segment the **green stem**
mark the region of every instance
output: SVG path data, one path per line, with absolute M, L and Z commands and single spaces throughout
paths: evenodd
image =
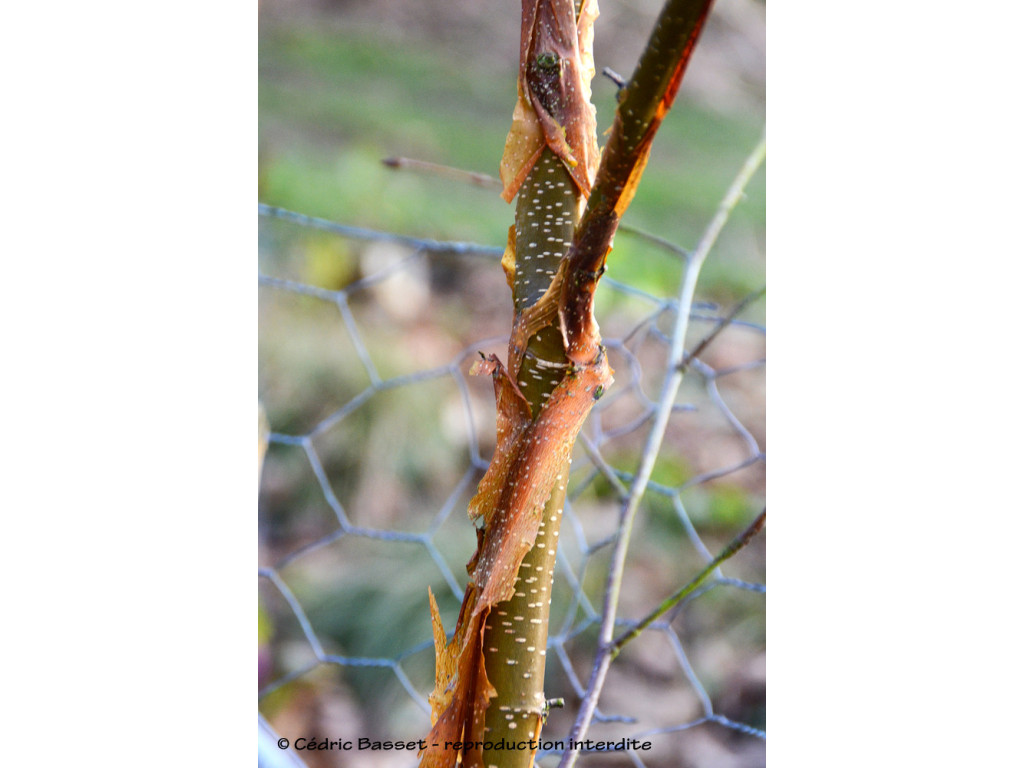
M 493 607 L 484 628 L 483 654 L 488 678 L 497 693 L 487 707 L 485 723 L 486 741 L 520 742 L 537 738 L 543 721 L 545 696 L 543 690 L 552 582 L 569 465 L 565 464 L 542 515 L 535 543 L 523 560 L 518 573 L 514 597 Z M 546 148 L 519 191 L 516 212 L 516 265 L 512 296 L 517 314 L 532 305 L 546 291 L 571 240 L 577 214 L 577 190 L 562 161 Z M 566 359 L 560 332 L 553 326 L 547 326 L 529 340 L 520 370 L 511 372 L 536 417 L 552 391 L 565 374 Z M 483 765 L 504 768 L 528 768 L 534 763 L 531 749 L 484 750 Z
M 516 591 L 513 598 L 494 607 L 488 616 L 484 637 L 484 655 L 488 678 L 498 694 L 490 702 L 486 712 L 485 738 L 498 743 L 503 737 L 507 743 L 533 739 L 539 735 L 545 711 L 544 680 L 551 593 L 560 524 L 565 496 L 565 480 L 557 487 L 545 508 L 534 546 L 523 559 L 516 582 Z M 504 768 L 527 768 L 533 764 L 533 751 L 529 749 L 484 750 L 483 765 Z

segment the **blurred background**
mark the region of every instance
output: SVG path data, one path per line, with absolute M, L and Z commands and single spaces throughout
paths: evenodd
M 498 260 L 514 210 L 489 186 L 383 165 L 382 159 L 398 155 L 495 176 L 514 104 L 520 4 L 429 0 L 263 0 L 260 9 L 259 202 L 348 225 L 417 238 L 480 244 L 463 253 L 370 236 L 351 237 L 272 215 L 260 216 L 260 403 L 267 441 L 259 497 L 260 713 L 279 735 L 291 737 L 418 739 L 430 728 L 424 699 L 434 685 L 427 591 L 431 586 L 449 632 L 453 627 L 476 538 L 464 511 L 494 447 L 492 384 L 466 375 L 478 349 L 504 357 L 512 303 Z M 636 468 L 662 378 L 684 259 L 633 231 L 617 236 L 597 308 L 617 381 L 589 421 L 575 455 L 552 610 L 547 695 L 565 697 L 567 709 L 553 711 L 543 737 L 564 738 L 590 671 L 597 620 L 619 506 L 614 485 L 597 467 L 606 467 L 626 484 Z M 636 755 L 644 766 L 759 766 L 764 764 L 764 535 L 726 564 L 711 587 L 632 643 L 613 665 L 590 738 L 605 739 L 652 733 L 653 750 Z M 624 620 L 639 619 L 692 576 L 764 507 L 764 299 L 712 343 L 688 373 L 634 531 L 619 613 Z M 692 248 L 764 126 L 764 3 L 720 0 L 688 69 L 679 97 L 656 140 L 650 165 L 623 224 Z M 693 347 L 735 303 L 764 284 L 764 170 L 755 177 L 702 272 L 687 347 Z M 628 78 L 661 4 L 604 0 L 596 25 L 595 62 Z M 303 753 L 309 766 L 412 766 L 414 754 L 364 751 Z M 600 134 L 615 112 L 615 85 L 599 75 L 593 82 Z M 637 765 L 633 756 L 582 756 L 580 765 Z

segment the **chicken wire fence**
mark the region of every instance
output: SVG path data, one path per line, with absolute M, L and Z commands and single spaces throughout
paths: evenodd
M 260 390 L 261 454 L 259 548 L 261 765 L 414 766 L 416 753 L 384 748 L 387 742 L 423 739 L 430 727 L 428 696 L 435 683 L 427 588 L 434 590 L 447 632 L 452 632 L 467 581 L 466 564 L 477 542 L 465 509 L 494 449 L 494 402 L 490 377 L 467 375 L 479 352 L 504 355 L 512 312 L 498 247 L 421 239 L 351 227 L 260 204 Z M 542 736 L 539 765 L 556 765 L 587 689 L 595 654 L 613 548 L 623 529 L 623 506 L 635 481 L 645 485 L 622 579 L 615 634 L 631 627 L 712 560 L 714 554 L 752 519 L 764 504 L 764 326 L 756 317 L 756 300 L 735 318 L 729 306 L 658 295 L 614 279 L 614 256 L 599 293 L 598 315 L 616 382 L 590 415 L 575 448 L 553 589 L 545 694 L 566 704 L 550 711 Z M 583 750 L 580 765 L 751 766 L 764 765 L 764 540 L 762 535 L 628 645 L 611 666 L 586 738 L 608 742 L 635 739 L 625 751 Z M 670 354 L 681 328 L 685 330 L 686 376 L 668 406 L 664 441 L 648 440 L 661 407 L 657 394 L 676 367 Z M 701 265 L 680 248 L 640 233 L 623 231 L 641 250 L 674 260 L 681 285 L 692 284 Z M 325 739 L 350 744 L 347 750 L 281 750 L 277 738 L 307 745 Z M 645 454 L 654 451 L 651 478 L 637 476 Z M 689 306 L 688 323 L 676 323 L 680 306 Z

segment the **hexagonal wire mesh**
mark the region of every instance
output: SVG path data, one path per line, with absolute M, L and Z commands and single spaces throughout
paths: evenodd
M 355 228 L 261 205 L 261 434 L 260 559 L 260 733 L 353 742 L 353 751 L 305 752 L 306 765 L 416 765 L 415 753 L 358 749 L 359 741 L 416 740 L 430 729 L 428 695 L 434 684 L 427 586 L 436 594 L 447 631 L 452 632 L 467 579 L 464 566 L 475 546 L 473 527 L 463 513 L 494 447 L 494 405 L 490 379 L 467 376 L 478 351 L 503 354 L 512 312 L 497 247 L 425 240 Z M 618 543 L 624 557 L 616 635 L 631 627 L 700 570 L 762 508 L 764 492 L 764 326 L 691 299 L 703 258 L 743 187 L 734 186 L 701 244 L 692 254 L 645 236 L 638 238 L 645 248 L 666 250 L 678 261 L 681 289 L 677 298 L 656 296 L 612 279 L 603 280 L 598 315 L 618 382 L 593 411 L 576 446 L 553 590 L 546 695 L 565 699 L 566 708 L 550 710 L 538 764 L 555 765 L 582 701 L 597 698 L 588 687 Z M 635 739 L 647 746 L 604 755 L 584 749 L 580 764 L 753 766 L 764 763 L 764 541 L 762 536 L 709 579 L 630 643 L 611 665 L 586 739 Z M 310 236 L 328 238 L 334 259 L 347 265 L 330 289 L 303 281 L 302 254 Z M 624 548 L 632 518 L 630 494 L 639 502 L 635 535 Z M 711 332 L 718 334 L 693 357 L 687 356 Z M 272 748 L 266 760 L 296 757 Z

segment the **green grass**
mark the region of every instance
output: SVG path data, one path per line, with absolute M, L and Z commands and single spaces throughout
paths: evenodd
M 402 44 L 400 49 L 385 39 L 324 28 L 273 26 L 263 29 L 260 41 L 260 201 L 350 224 L 421 236 L 503 244 L 514 211 L 494 191 L 434 177 L 390 170 L 379 162 L 386 156 L 402 155 L 496 175 L 515 98 L 515 72 L 490 61 L 468 63 L 446 52 Z M 691 247 L 696 241 L 761 130 L 761 115 L 722 115 L 680 98 L 655 141 L 652 159 L 625 222 Z M 733 300 L 764 282 L 763 265 L 758 252 L 751 258 L 751 246 L 763 247 L 764 217 L 764 172 L 760 172 L 724 235 L 722 248 L 709 260 L 703 294 Z M 608 265 L 615 277 L 660 295 L 675 292 L 679 267 L 651 253 L 651 246 L 621 236 Z M 614 109 L 614 87 L 601 77 L 594 84 L 600 132 L 610 124 Z M 747 233 L 739 241 L 728 239 L 732 232 Z

